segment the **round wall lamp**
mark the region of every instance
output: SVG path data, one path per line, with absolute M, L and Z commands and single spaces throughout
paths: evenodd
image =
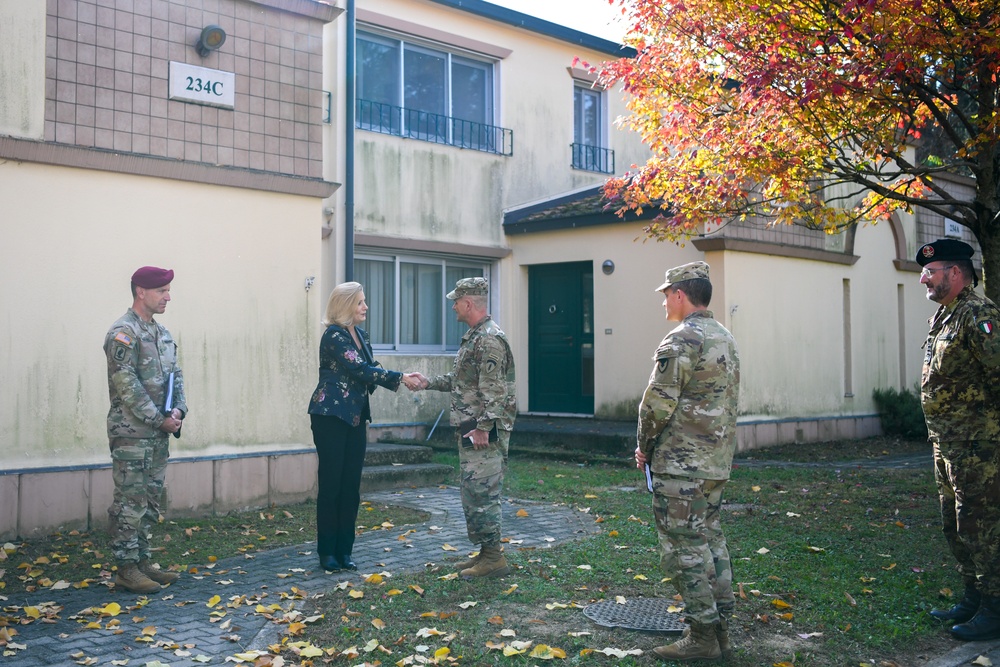
M 610 275 L 614 272 L 615 268 L 615 264 L 612 260 L 608 259 L 602 263 L 602 270 L 605 275 Z
M 213 24 L 203 28 L 196 44 L 196 49 L 199 55 L 203 58 L 207 56 L 213 51 L 218 50 L 225 43 L 227 35 L 221 27 Z

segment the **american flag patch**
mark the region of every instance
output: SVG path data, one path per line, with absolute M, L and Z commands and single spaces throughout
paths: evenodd
M 131 346 L 133 340 L 130 336 L 123 332 L 118 332 L 115 337 L 114 340 L 127 346 Z

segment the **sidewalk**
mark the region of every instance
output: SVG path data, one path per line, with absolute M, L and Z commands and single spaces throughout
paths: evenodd
M 279 641 L 287 629 L 255 612 L 256 605 L 288 604 L 281 597 L 320 594 L 349 579 L 359 584 L 367 574 L 382 572 L 397 574 L 422 570 L 430 563 L 440 564 L 446 574 L 450 563 L 464 560 L 470 546 L 457 487 L 432 487 L 365 494 L 364 501 L 413 507 L 431 514 L 430 519 L 410 533 L 413 526 L 367 532 L 359 536 L 353 552 L 360 571 L 329 574 L 320 569 L 314 543 L 220 560 L 209 570 L 206 563 L 193 563 L 200 575 L 183 574 L 179 582 L 154 595 L 146 606 L 136 607 L 142 596 L 122 592 L 100 585 L 84 589 L 46 590 L 33 594 L 29 600 L 8 598 L 0 613 L 18 633 L 11 640 L 22 647 L 0 658 L 0 663 L 24 667 L 75 667 L 79 665 L 110 665 L 112 660 L 128 660 L 128 666 L 139 667 L 155 660 L 171 667 L 191 667 L 204 664 L 223 664 L 228 656 L 251 650 L 265 650 L 268 645 Z M 594 522 L 568 507 L 505 499 L 503 510 L 504 534 L 521 547 L 545 548 L 597 532 Z M 29 618 L 23 607 L 35 606 L 44 612 L 46 603 L 62 607 L 54 623 L 40 620 L 18 625 Z M 111 629 L 107 627 L 113 617 L 88 614 L 90 607 L 102 608 L 115 601 L 122 609 Z M 217 594 L 227 613 L 224 619 L 214 617 L 206 603 Z M 234 595 L 245 597 L 239 608 L 224 607 Z M 148 626 L 157 631 L 145 641 L 137 641 Z M 445 542 L 459 549 L 456 553 L 441 550 Z M 521 508 L 528 510 L 528 517 L 515 516 Z M 101 628 L 87 629 L 91 621 L 98 621 Z M 404 532 L 409 546 L 399 539 Z

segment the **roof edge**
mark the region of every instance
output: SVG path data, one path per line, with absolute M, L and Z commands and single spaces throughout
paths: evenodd
M 481 0 L 429 0 L 432 2 L 464 11 L 520 28 L 558 39 L 617 57 L 631 58 L 636 55 L 635 49 L 615 42 L 497 5 Z

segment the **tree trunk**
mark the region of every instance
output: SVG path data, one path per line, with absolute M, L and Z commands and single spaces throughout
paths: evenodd
M 997 211 L 985 211 L 980 215 L 980 219 L 986 218 L 986 221 L 979 225 L 979 229 L 975 231 L 982 253 L 981 257 L 983 270 L 982 278 L 985 295 L 995 303 L 1000 304 L 1000 224 L 997 220 Z

